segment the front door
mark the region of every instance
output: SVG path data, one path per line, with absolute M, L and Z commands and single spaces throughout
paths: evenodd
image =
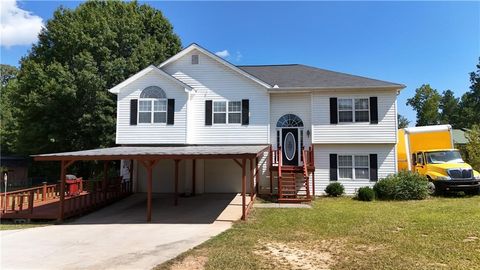
M 297 166 L 298 164 L 298 151 L 299 153 L 298 144 L 298 129 L 292 128 L 283 128 L 282 131 L 282 157 L 283 165 L 292 165 Z

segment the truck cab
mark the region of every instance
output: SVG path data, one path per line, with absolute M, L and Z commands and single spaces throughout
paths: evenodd
M 480 174 L 469 165 L 463 161 L 462 157 L 457 149 L 435 149 L 437 150 L 420 151 L 412 154 L 412 161 L 415 167 L 415 172 L 426 176 L 430 180 L 439 182 L 453 180 L 457 183 L 460 181 L 466 182 L 471 181 L 470 185 L 479 186 L 478 182 L 480 179 Z
M 417 127 L 399 130 L 399 141 L 397 145 L 398 165 L 398 169 L 411 170 L 427 177 L 429 181 L 429 187 L 431 193 L 446 191 L 463 191 L 471 193 L 480 193 L 480 173 L 472 168 L 469 164 L 465 163 L 459 151 L 453 147 L 451 128 L 449 125 L 441 125 L 437 126 Z

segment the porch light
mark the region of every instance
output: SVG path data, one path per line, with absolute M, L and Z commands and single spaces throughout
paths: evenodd
M 310 130 L 308 130 L 306 131 L 307 137 L 310 137 Z

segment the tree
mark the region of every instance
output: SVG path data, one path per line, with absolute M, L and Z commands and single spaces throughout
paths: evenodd
M 6 86 L 9 80 L 10 80 L 15 78 L 18 72 L 18 70 L 16 67 L 8 65 L 2 64 L 0 64 L 0 68 L 1 86 L 2 88 Z
M 461 118 L 460 119 L 460 125 L 467 128 L 479 123 L 480 123 L 480 57 L 479 60 L 479 64 L 476 65 L 477 69 L 476 72 L 470 72 L 470 83 L 471 81 L 470 91 L 466 92 L 462 97 L 459 105 Z
M 416 126 L 433 125 L 437 125 L 440 121 L 440 116 L 439 109 L 441 97 L 436 89 L 431 88 L 429 84 L 425 84 L 418 88 L 416 90 L 415 96 L 407 100 L 407 105 L 411 106 L 416 112 L 416 116 L 417 118 L 416 122 Z
M 104 1 L 89 1 L 72 10 L 61 7 L 55 11 L 52 19 L 48 21 L 39 35 L 39 41 L 32 48 L 30 53 L 22 60 L 18 78 L 16 96 L 12 105 L 18 109 L 18 142 L 16 146 L 16 152 L 28 154 L 87 149 L 114 145 L 116 108 L 116 97 L 106 91 L 150 64 L 158 64 L 175 54 L 181 49 L 181 43 L 172 26 L 160 11 L 146 5 L 141 5 L 136 2 Z
M 465 133 L 468 140 L 468 142 L 466 146 L 466 150 L 468 158 L 468 162 L 477 170 L 480 170 L 480 125 L 478 124 L 477 124 L 471 127 L 473 128 Z
M 398 128 L 400 129 L 405 128 L 409 126 L 410 122 L 407 118 L 402 115 L 398 114 L 397 116 L 398 122 Z
M 17 125 L 14 116 L 18 113 L 16 108 L 12 104 L 12 102 L 15 98 L 15 93 L 17 86 L 16 74 L 18 73 L 18 69 L 12 66 L 6 65 L 1 65 L 0 68 L 1 75 L 0 98 L 0 151 L 2 155 L 11 154 L 13 151 L 17 136 Z
M 458 116 L 459 104 L 459 99 L 455 97 L 453 91 L 449 90 L 447 90 L 442 93 L 442 97 L 440 101 L 440 107 L 441 111 L 440 116 L 440 123 L 445 124 L 450 124 L 454 127 L 456 128 L 460 128 L 458 120 L 459 114 Z

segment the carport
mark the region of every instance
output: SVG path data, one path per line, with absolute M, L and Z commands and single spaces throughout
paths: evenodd
M 265 145 L 190 145 L 188 146 L 125 146 L 70 152 L 57 153 L 37 155 L 33 156 L 35 161 L 60 161 L 60 172 L 61 178 L 59 191 L 60 197 L 58 215 L 58 220 L 62 221 L 65 216 L 65 188 L 67 168 L 77 161 L 101 161 L 124 160 L 136 161 L 146 169 L 147 173 L 147 194 L 146 217 L 147 222 L 151 222 L 152 218 L 152 199 L 153 167 L 161 160 L 165 159 L 174 160 L 175 167 L 174 182 L 175 189 L 174 194 L 174 205 L 178 205 L 178 199 L 179 163 L 185 160 L 192 160 L 192 170 L 195 171 L 196 159 L 231 159 L 242 169 L 241 180 L 242 216 L 242 220 L 246 219 L 255 199 L 258 189 L 258 171 L 259 159 L 265 152 L 269 151 L 269 146 Z M 247 181 L 247 162 L 249 162 L 250 196 L 249 202 L 247 203 L 246 193 Z M 192 173 L 192 190 L 195 191 L 195 183 L 196 185 L 195 173 Z M 163 179 L 154 179 L 160 181 Z

